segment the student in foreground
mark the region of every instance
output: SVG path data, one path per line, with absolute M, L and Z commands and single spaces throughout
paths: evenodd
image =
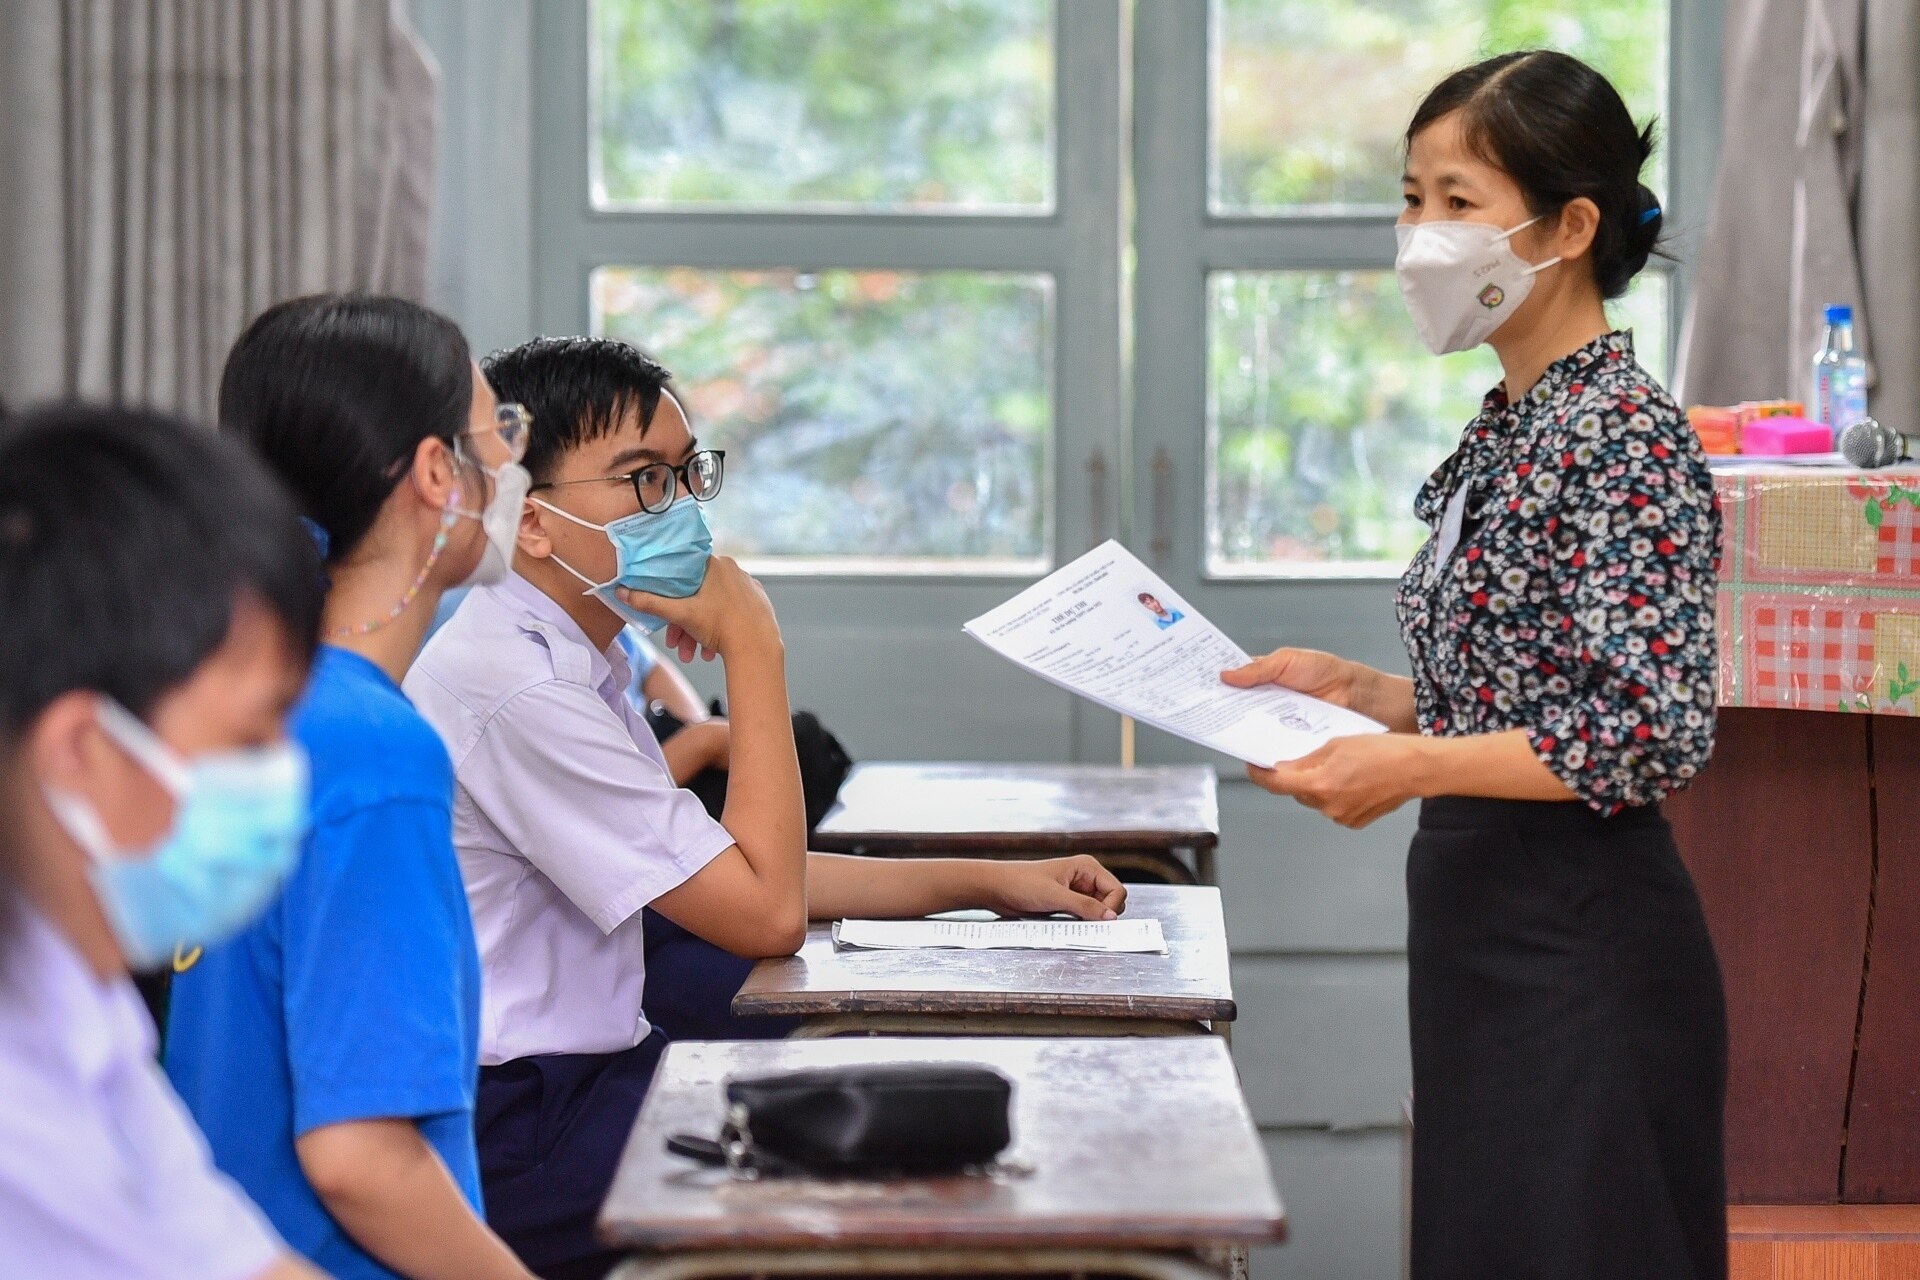
M 592 1224 L 665 1042 L 642 1008 L 647 976 L 642 909 L 649 905 L 711 947 L 713 998 L 724 1008 L 753 958 L 789 954 L 802 944 L 808 917 L 914 916 L 963 906 L 1108 920 L 1124 906 L 1125 888 L 1088 857 L 1034 863 L 945 860 L 894 862 L 808 854 L 780 630 L 764 591 L 727 556 L 710 556 L 701 504 L 720 490 L 721 457 L 698 446 L 661 367 L 627 344 L 606 340 L 541 340 L 487 360 L 488 377 L 533 415 L 526 461 L 535 484 L 521 521 L 515 574 L 473 593 L 422 653 L 405 689 L 450 745 L 456 769 L 455 835 L 480 944 L 485 979 L 478 1134 L 491 1223 L 536 1270 L 549 1277 L 599 1275 L 614 1261 L 593 1239 Z M 710 818 L 694 795 L 675 786 L 657 742 L 625 695 L 629 677 L 617 638 L 624 623 L 664 618 L 666 643 L 689 659 L 697 647 L 724 660 L 731 735 L 729 788 L 721 821 Z M 663 594 L 643 595 L 609 584 L 644 582 Z
M 451 841 L 452 772 L 443 746 L 398 688 L 443 592 L 458 583 L 500 575 L 526 481 L 516 462 L 524 425 L 515 407 L 498 405 L 452 321 L 400 299 L 321 296 L 288 301 L 261 314 L 239 338 L 226 363 L 219 400 L 222 431 L 250 442 L 296 498 L 323 547 L 329 582 L 314 673 L 293 725 L 312 762 L 313 814 L 298 866 L 274 908 L 234 941 L 212 947 L 174 980 L 166 1068 L 209 1137 L 217 1162 L 251 1194 L 293 1247 L 344 1280 L 524 1280 L 528 1273 L 483 1222 L 473 1132 L 479 981 L 472 927 Z
M 223 1174 L 154 1060 L 155 1031 L 127 973 L 167 962 L 183 940 L 225 937 L 265 906 L 292 867 L 307 814 L 306 762 L 285 731 L 314 650 L 321 596 L 318 561 L 287 500 L 245 452 L 175 420 L 123 410 L 60 408 L 30 413 L 0 428 L 0 760 L 0 1151 L 0 1271 L 76 1280 L 310 1278 L 243 1193 Z

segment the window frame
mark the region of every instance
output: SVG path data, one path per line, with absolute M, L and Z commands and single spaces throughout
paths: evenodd
M 1115 472 L 1125 448 L 1119 263 L 1121 254 L 1123 0 L 1054 0 L 1054 205 L 1046 212 L 850 211 L 843 208 L 594 207 L 592 185 L 591 9 L 593 0 L 546 0 L 533 13 L 533 316 L 540 332 L 588 332 L 591 321 L 590 277 L 596 267 L 1022 272 L 1047 275 L 1052 286 L 1052 431 L 1047 455 L 1044 572 L 1117 530 L 1122 495 L 1119 481 L 1093 482 Z M 820 581 L 1031 581 L 1034 566 L 946 560 L 755 557 L 744 562 L 759 575 Z

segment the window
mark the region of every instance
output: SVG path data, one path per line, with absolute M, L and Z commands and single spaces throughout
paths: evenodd
M 1395 576 L 1428 533 L 1410 509 L 1418 485 L 1451 449 L 1499 370 L 1488 350 L 1436 360 L 1417 342 L 1393 281 L 1390 225 L 1400 206 L 1401 137 L 1421 94 L 1450 70 L 1502 49 L 1550 46 L 1584 57 L 1610 77 L 1639 121 L 1667 115 L 1668 4 L 1652 0 L 1213 0 L 1210 34 L 1208 208 L 1211 218 L 1257 236 L 1263 226 L 1274 229 L 1274 244 L 1250 255 L 1262 270 L 1220 269 L 1208 274 L 1204 571 L 1214 577 Z M 1642 358 L 1656 374 L 1667 374 L 1670 282 L 1655 269 L 1612 309 L 1614 321 L 1635 328 Z M 1342 252 L 1356 232 L 1376 229 L 1371 248 L 1341 271 L 1307 269 Z
M 1216 617 L 1215 580 L 1250 600 L 1247 582 L 1391 578 L 1426 535 L 1410 504 L 1498 374 L 1487 350 L 1435 360 L 1415 339 L 1392 280 L 1401 132 L 1419 96 L 1448 70 L 1505 47 L 1555 46 L 1592 61 L 1620 87 L 1637 119 L 1660 117 L 1665 144 L 1649 180 L 1677 212 L 1668 228 L 1684 236 L 1705 206 L 1717 92 L 1717 8 L 1708 0 L 952 0 L 907 6 L 883 0 L 556 0 L 536 6 L 535 284 L 540 328 L 617 334 L 648 349 L 676 372 L 702 437 L 730 451 L 727 496 L 710 512 L 720 545 L 764 573 L 864 577 L 1029 577 L 1117 532 Z M 1685 257 L 1644 274 L 1612 314 L 1635 331 L 1644 363 L 1664 376 L 1687 280 Z
M 1668 1 L 1653 0 L 1213 0 L 1211 208 L 1222 214 L 1259 214 L 1308 209 L 1398 207 L 1401 133 L 1424 91 L 1451 71 L 1496 51 L 1549 46 L 1577 56 L 1598 68 L 1619 89 L 1637 120 L 1666 114 Z
M 715 271 L 605 267 L 593 274 L 594 330 L 645 344 L 672 369 L 702 441 L 729 451 L 729 484 L 710 514 L 718 540 L 735 553 L 756 559 L 787 558 L 789 568 L 831 558 L 1029 574 L 1048 560 L 1050 279 L 1042 274 L 874 271 Z
M 883 0 L 749 0 L 743 3 L 688 4 L 681 0 L 595 0 L 593 23 L 593 191 L 596 207 L 713 206 L 1044 212 L 1053 204 L 1053 51 L 1051 6 L 1043 0 L 952 0 L 908 7 Z
M 1435 359 L 1419 341 L 1402 306 L 1391 269 L 1350 271 L 1231 271 L 1212 273 L 1208 287 L 1207 570 L 1215 576 L 1396 576 L 1429 533 L 1411 511 L 1411 497 L 1456 441 L 1501 372 L 1488 348 Z M 1638 354 L 1651 371 L 1663 377 L 1667 367 L 1668 283 L 1664 274 L 1647 273 L 1613 309 L 1615 322 L 1636 330 Z
M 1029 577 L 1058 562 L 1063 519 L 1088 529 L 1090 498 L 1059 483 L 1065 455 L 1079 473 L 1090 440 L 1119 428 L 1118 279 L 1120 207 L 1119 9 L 1036 0 L 947 0 L 920 6 L 877 0 L 738 0 L 703 6 L 661 0 L 558 0 L 535 9 L 542 89 L 536 97 L 537 148 L 535 205 L 541 326 L 617 335 L 646 349 L 674 372 L 697 432 L 729 453 L 727 490 L 709 512 L 718 546 L 764 574 Z M 1065 79 L 1063 61 L 1074 50 L 1095 72 Z

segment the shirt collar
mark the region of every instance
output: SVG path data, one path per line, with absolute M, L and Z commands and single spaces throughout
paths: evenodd
M 151 1021 L 130 980 L 122 974 L 102 981 L 64 935 L 31 905 L 19 900 L 0 930 L 12 932 L 5 949 L 11 1000 L 28 1005 L 44 1033 L 43 1045 L 67 1065 L 77 1079 L 90 1086 L 97 1084 L 121 1062 L 153 1056 L 158 1046 Z
M 612 678 L 624 689 L 630 671 L 617 639 L 605 652 L 597 648 L 560 604 L 517 572 L 510 572 L 501 582 L 484 588 L 512 615 L 523 631 L 545 639 L 557 676 L 599 690 Z
M 1542 407 L 1598 365 L 1616 359 L 1632 360 L 1635 356 L 1631 330 L 1616 330 L 1602 335 L 1551 364 L 1523 399 L 1528 407 Z M 1483 401 L 1482 412 L 1484 416 L 1494 416 L 1506 411 L 1510 402 L 1503 382 L 1490 389 Z

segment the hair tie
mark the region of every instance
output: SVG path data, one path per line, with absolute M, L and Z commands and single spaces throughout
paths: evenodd
M 1639 225 L 1645 225 L 1662 216 L 1663 210 L 1656 204 L 1641 215 Z
M 330 546 L 330 536 L 325 528 L 313 519 L 304 516 L 300 518 L 302 524 L 315 544 L 321 558 L 324 562 L 328 554 Z

